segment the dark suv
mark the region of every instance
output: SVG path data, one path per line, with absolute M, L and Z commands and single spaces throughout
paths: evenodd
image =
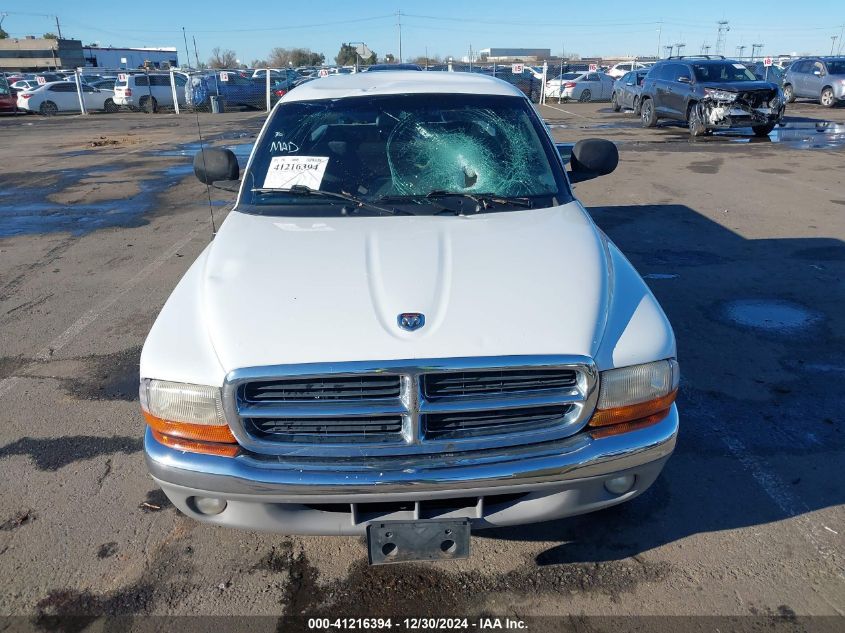
M 758 80 L 743 64 L 720 57 L 670 57 L 654 65 L 643 82 L 641 102 L 641 119 L 644 127 L 654 127 L 661 118 L 685 121 L 693 137 L 711 133 L 715 129 L 751 126 L 756 136 L 766 136 L 782 118 L 784 110 L 784 98 L 776 83 Z

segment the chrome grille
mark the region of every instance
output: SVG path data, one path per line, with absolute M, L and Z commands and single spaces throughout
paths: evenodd
M 426 397 L 430 399 L 451 397 L 500 395 L 508 393 L 547 391 L 572 387 L 576 385 L 577 375 L 576 371 L 569 369 L 552 369 L 506 369 L 468 372 L 449 372 L 425 374 L 423 378 L 423 387 Z
M 248 418 L 244 420 L 245 428 L 255 436 L 272 441 L 285 442 L 315 442 L 338 441 L 384 442 L 401 440 L 403 421 L 401 416 L 355 418 L 353 417 L 298 417 L 274 418 Z
M 398 398 L 400 394 L 400 378 L 395 375 L 369 375 L 367 376 L 343 376 L 335 377 L 325 376 L 281 379 L 247 383 L 242 386 L 241 400 L 248 403 L 339 400 L 372 400 Z
M 423 420 L 424 434 L 425 438 L 461 438 L 468 434 L 479 435 L 489 435 L 543 429 L 563 423 L 572 405 L 563 406 L 533 407 L 503 410 L 462 412 L 425 415 Z
M 597 372 L 590 358 L 577 356 L 533 356 L 334 363 L 247 368 L 229 373 L 224 388 L 224 406 L 232 431 L 243 447 L 256 453 L 313 457 L 359 457 L 369 455 L 405 455 L 475 450 L 556 440 L 574 434 L 585 425 L 594 408 L 597 395 Z

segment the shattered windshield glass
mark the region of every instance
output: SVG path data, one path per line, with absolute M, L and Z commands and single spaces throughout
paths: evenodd
M 755 75 L 742 64 L 726 62 L 727 63 L 692 64 L 696 79 L 699 81 L 710 82 L 717 82 L 756 81 Z
M 457 94 L 415 94 L 293 102 L 282 105 L 274 115 L 252 158 L 241 202 L 250 205 L 314 205 L 341 204 L 327 195 L 303 195 L 303 187 L 316 191 L 351 196 L 368 202 L 413 200 L 415 207 L 410 212 L 426 212 L 418 207 L 435 205 L 431 198 L 460 195 L 522 201 L 514 208 L 539 208 L 568 202 L 571 198 L 557 153 L 527 101 L 521 97 Z

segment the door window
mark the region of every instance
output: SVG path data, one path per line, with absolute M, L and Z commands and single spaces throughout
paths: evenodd
M 76 86 L 68 82 L 62 82 L 53 85 L 48 89 L 52 92 L 76 92 Z

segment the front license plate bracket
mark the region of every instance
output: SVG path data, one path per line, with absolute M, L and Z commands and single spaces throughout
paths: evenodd
M 368 559 L 371 565 L 416 561 L 429 561 L 468 558 L 470 549 L 470 521 L 466 519 L 453 520 L 385 521 L 375 521 L 367 526 Z

